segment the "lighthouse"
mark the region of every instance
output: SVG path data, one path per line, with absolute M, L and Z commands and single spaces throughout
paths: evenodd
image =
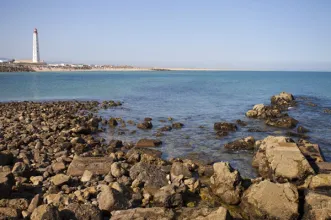
M 40 61 L 39 47 L 38 36 L 38 32 L 36 28 L 35 27 L 33 34 L 33 55 L 32 62 L 35 63 L 39 63 Z

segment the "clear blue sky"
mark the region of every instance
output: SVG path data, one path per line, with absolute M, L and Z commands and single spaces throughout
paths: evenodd
M 192 0 L 169 0 L 165 1 L 145 0 L 115 0 L 58 0 L 54 1 L 36 0 L 3 0 L 0 6 L 0 57 L 23 59 L 32 59 L 32 34 L 34 27 L 38 28 L 39 34 L 41 58 L 47 61 L 63 61 L 81 63 L 89 63 L 130 64 L 140 66 L 234 68 L 250 69 L 331 70 L 331 0 L 276 0 L 272 1 L 250 0 L 212 0 L 208 1 Z

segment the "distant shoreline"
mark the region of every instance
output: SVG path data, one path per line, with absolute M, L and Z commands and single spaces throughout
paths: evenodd
M 198 68 L 98 68 L 86 69 L 66 68 L 47 68 L 41 67 L 43 68 L 36 67 L 31 68 L 36 72 L 86 72 L 101 71 L 105 72 L 114 71 L 161 71 L 159 72 L 168 71 L 224 71 L 224 69 L 218 69 Z

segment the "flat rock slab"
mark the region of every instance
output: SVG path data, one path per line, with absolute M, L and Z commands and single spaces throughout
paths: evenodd
M 244 193 L 240 205 L 248 220 L 249 219 L 288 219 L 292 220 L 297 219 L 299 215 L 298 210 L 298 202 L 299 198 L 297 189 L 294 185 L 289 183 L 281 184 L 273 183 L 268 180 L 267 180 L 251 185 Z
M 317 163 L 316 164 L 317 172 L 320 173 L 331 174 L 331 163 L 327 162 L 319 162 Z
M 73 161 L 70 164 L 67 171 L 67 175 L 74 176 L 82 176 L 85 170 L 89 170 L 91 172 L 96 175 L 108 174 L 111 170 L 111 164 L 113 163 L 113 159 L 109 157 L 80 157 L 76 156 L 78 157 L 74 157 Z

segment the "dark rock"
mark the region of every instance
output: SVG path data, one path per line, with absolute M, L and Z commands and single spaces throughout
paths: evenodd
M 157 206 L 161 206 L 167 208 L 181 207 L 183 205 L 183 201 L 182 194 L 179 192 L 177 192 L 176 186 L 170 185 L 169 185 L 162 187 L 160 190 L 155 193 L 153 203 Z
M 297 133 L 300 133 L 301 134 L 309 132 L 309 129 L 306 128 L 302 126 L 298 126 L 297 129 Z
M 271 104 L 273 105 L 280 106 L 284 108 L 288 108 L 289 106 L 293 106 L 295 104 L 294 101 L 295 100 L 292 94 L 284 92 L 282 92 L 278 95 L 275 95 L 271 97 Z
M 161 132 L 171 131 L 172 129 L 172 127 L 170 126 L 165 126 L 159 129 L 157 130 Z
M 218 131 L 224 131 L 226 132 L 235 131 L 237 130 L 237 126 L 236 125 L 232 123 L 222 122 L 216 122 L 214 125 L 214 129 Z
M 148 117 L 144 118 L 144 121 L 148 121 L 146 122 L 152 121 L 152 118 Z
M 5 198 L 9 196 L 11 194 L 12 188 L 15 183 L 14 177 L 12 173 L 10 172 L 0 172 L 0 198 Z
M 8 151 L 4 151 L 0 152 L 0 166 L 11 165 L 13 162 L 14 158 L 12 153 Z
M 136 147 L 140 148 L 147 147 L 156 147 L 161 145 L 162 143 L 162 141 L 153 139 L 141 139 L 137 142 Z
M 298 121 L 288 116 L 287 117 L 271 119 L 267 119 L 265 123 L 270 126 L 278 127 L 283 128 L 294 128 L 298 123 Z
M 244 127 L 248 125 L 248 123 L 244 121 L 240 120 L 238 120 L 235 122 L 239 125 Z
M 137 128 L 145 130 L 148 129 L 152 129 L 153 125 L 152 124 L 150 121 L 144 121 L 146 122 L 139 123 L 137 126 Z
M 176 123 L 172 123 L 172 128 L 177 129 L 181 129 L 184 125 L 185 124 L 178 122 L 174 122 Z
M 109 126 L 112 127 L 116 127 L 118 124 L 117 120 L 114 118 L 110 118 L 108 121 Z
M 171 175 L 174 176 L 178 176 L 183 175 L 183 177 L 190 178 L 192 177 L 192 173 L 191 171 L 192 167 L 189 167 L 191 166 L 182 162 L 175 162 L 172 164 L 171 171 Z
M 254 149 L 255 141 L 254 137 L 250 136 L 248 137 L 236 140 L 232 142 L 226 144 L 223 146 L 227 149 L 236 150 L 252 150 Z
M 114 148 L 119 148 L 123 147 L 123 142 L 120 140 L 111 140 L 109 143 L 109 147 Z

